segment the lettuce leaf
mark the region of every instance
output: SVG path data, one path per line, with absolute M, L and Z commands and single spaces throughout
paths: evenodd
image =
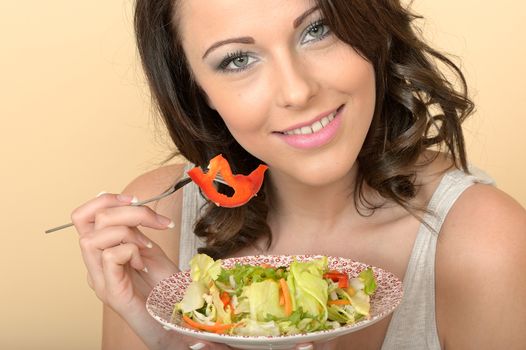
M 203 295 L 207 293 L 208 289 L 204 283 L 200 281 L 192 281 L 185 292 L 184 296 L 180 303 L 176 304 L 177 309 L 181 310 L 184 314 L 202 308 L 205 304 L 205 300 Z
M 323 322 L 327 319 L 328 315 L 327 307 L 328 293 L 328 285 L 322 275 L 327 268 L 327 257 L 318 259 L 307 262 L 301 262 L 293 261 L 290 266 L 290 272 L 287 281 L 289 286 L 293 286 L 294 292 L 290 292 L 293 298 L 293 312 L 301 307 L 304 311 Z
M 377 286 L 376 282 L 372 268 L 368 268 L 362 271 L 361 271 L 358 277 L 363 281 L 364 285 L 364 290 L 365 294 L 370 295 L 374 294 L 376 290 Z
M 221 266 L 223 260 L 219 259 L 215 261 L 212 258 L 205 254 L 196 254 L 190 261 L 190 274 L 193 281 L 202 281 L 207 286 L 212 280 L 216 280 L 222 269 Z
M 269 279 L 262 281 L 253 283 L 249 286 L 245 287 L 241 297 L 246 297 L 246 302 L 248 300 L 250 317 L 252 320 L 263 321 L 267 320 L 267 316 L 270 315 L 277 317 L 284 317 L 285 313 L 284 308 L 279 303 L 279 285 L 276 281 Z

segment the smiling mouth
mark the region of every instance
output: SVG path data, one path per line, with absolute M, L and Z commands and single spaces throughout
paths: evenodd
M 282 132 L 277 132 L 284 135 L 305 135 L 312 134 L 318 132 L 323 129 L 333 121 L 336 115 L 340 112 L 344 105 L 341 105 L 339 108 L 327 116 L 324 117 L 316 121 L 309 125 L 294 129 Z

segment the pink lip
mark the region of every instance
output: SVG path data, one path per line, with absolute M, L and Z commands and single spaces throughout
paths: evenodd
M 317 132 L 305 135 L 288 135 L 280 133 L 275 133 L 275 135 L 281 138 L 285 142 L 291 146 L 296 148 L 305 149 L 320 147 L 330 142 L 334 138 L 342 123 L 341 115 L 344 108 L 343 106 L 338 112 L 333 120 L 325 127 Z M 329 112 L 317 117 L 311 122 L 306 124 L 304 123 L 286 130 L 288 131 L 305 126 L 311 125 L 315 121 L 319 120 L 333 112 Z

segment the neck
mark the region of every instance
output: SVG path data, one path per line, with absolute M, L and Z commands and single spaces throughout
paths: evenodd
M 278 234 L 283 227 L 289 232 L 312 234 L 323 232 L 330 232 L 342 224 L 348 226 L 349 222 L 357 222 L 361 218 L 353 199 L 358 167 L 356 163 L 348 174 L 334 181 L 318 185 L 311 185 L 300 182 L 282 173 L 271 172 L 269 196 L 270 200 L 269 217 L 269 224 L 274 232 Z

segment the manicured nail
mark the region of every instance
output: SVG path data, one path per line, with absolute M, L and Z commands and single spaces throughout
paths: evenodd
M 105 191 L 101 191 L 100 193 L 96 195 L 97 198 L 104 194 L 109 193 Z
M 165 226 L 169 228 L 173 228 L 175 227 L 175 223 L 171 220 L 170 219 L 160 215 L 157 215 L 157 218 L 158 222 Z
M 153 248 L 153 244 L 152 243 L 147 237 L 143 235 L 139 235 L 138 238 L 138 240 L 148 248 Z
M 305 345 L 298 347 L 298 350 L 312 350 L 314 349 L 312 344 L 308 344 L 306 345 Z
M 199 350 L 204 349 L 205 345 L 204 343 L 195 343 L 197 344 L 190 345 L 189 348 L 193 350 Z
M 137 197 L 129 195 L 123 194 L 119 194 L 117 197 L 118 200 L 122 202 L 129 203 L 133 204 L 138 202 L 138 201 Z

